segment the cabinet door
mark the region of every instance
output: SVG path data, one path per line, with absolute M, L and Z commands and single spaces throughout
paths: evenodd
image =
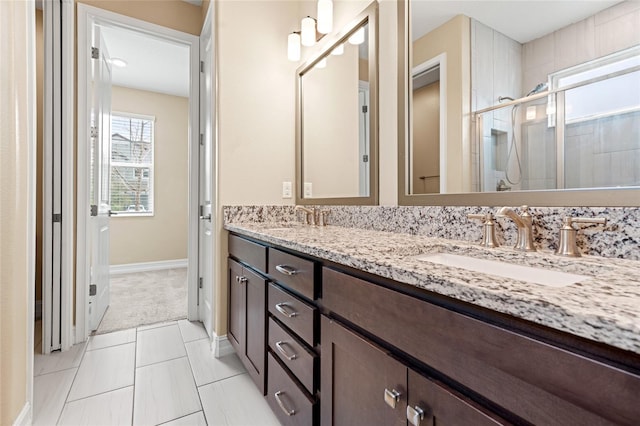
M 368 425 L 406 425 L 406 409 L 407 405 L 406 378 L 407 368 L 389 356 L 379 348 L 334 321 L 323 316 L 321 324 L 322 347 L 321 366 L 321 425 L 347 426 Z
M 246 340 L 246 293 L 245 286 L 241 281 L 243 269 L 241 265 L 230 259 L 228 260 L 229 302 L 228 311 L 228 334 L 230 342 L 240 356 L 244 351 L 244 343 Z
M 244 267 L 242 276 L 245 278 L 244 284 L 246 293 L 246 330 L 245 349 L 244 356 L 247 358 L 245 364 L 250 375 L 260 390 L 264 394 L 265 384 L 266 334 L 266 297 L 267 281 L 255 273 Z
M 407 419 L 409 425 L 420 426 L 465 426 L 469 425 L 480 426 L 492 426 L 508 424 L 490 416 L 472 403 L 464 400 L 462 396 L 458 396 L 431 380 L 410 369 L 408 375 L 408 400 Z

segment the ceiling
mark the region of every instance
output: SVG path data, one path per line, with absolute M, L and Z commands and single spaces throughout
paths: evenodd
M 580 1 L 517 0 L 503 1 L 487 1 L 483 0 L 467 1 L 449 1 L 411 0 L 412 29 L 412 40 L 416 40 L 449 20 L 455 16 L 461 14 L 471 17 L 513 39 L 521 43 L 533 40 L 588 17 L 621 1 L 584 0 Z
M 165 40 L 131 30 L 114 27 L 102 27 L 102 32 L 110 57 L 124 59 L 129 64 L 124 68 L 112 66 L 112 83 L 116 85 L 184 97 L 189 97 L 189 48 L 185 45 Z

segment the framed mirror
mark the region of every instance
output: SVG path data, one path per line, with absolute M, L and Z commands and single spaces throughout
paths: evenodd
M 465 2 L 402 0 L 398 2 L 398 103 L 398 201 L 400 205 L 510 205 L 525 204 L 541 206 L 640 206 L 640 28 L 624 23 L 634 21 L 640 12 L 640 3 L 627 1 L 521 2 Z
M 377 4 L 375 1 L 341 31 L 323 41 L 322 48 L 297 70 L 296 165 L 296 204 L 352 204 L 373 205 L 378 203 L 378 146 L 377 61 Z

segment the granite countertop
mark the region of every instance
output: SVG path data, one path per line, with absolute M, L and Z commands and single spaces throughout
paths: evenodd
M 397 233 L 334 226 L 314 227 L 291 223 L 253 223 L 226 223 L 224 228 L 230 231 L 407 284 L 579 336 L 640 354 L 640 261 L 585 256 L 579 259 L 558 257 L 549 252 L 520 253 L 507 246 L 489 250 L 467 242 Z M 439 252 L 457 254 L 590 276 L 591 278 L 562 288 L 550 287 L 417 260 L 416 255 Z

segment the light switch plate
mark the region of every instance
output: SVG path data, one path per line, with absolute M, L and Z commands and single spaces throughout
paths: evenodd
M 292 197 L 292 183 L 286 181 L 282 183 L 282 198 L 287 199 L 293 198 Z
M 304 197 L 307 198 L 312 197 L 312 183 L 310 182 L 305 182 L 304 185 Z

